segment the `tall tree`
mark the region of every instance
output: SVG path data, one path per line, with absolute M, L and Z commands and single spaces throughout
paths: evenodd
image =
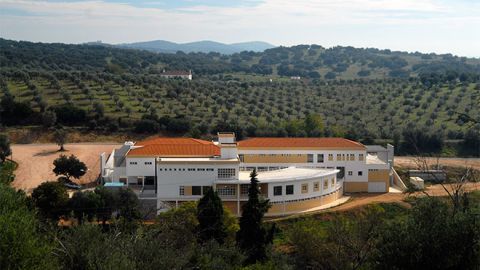
M 57 129 L 54 134 L 54 140 L 57 145 L 60 146 L 59 152 L 60 151 L 65 151 L 64 146 L 66 143 L 68 139 L 68 134 L 66 130 L 62 128 L 58 129 Z
M 9 140 L 8 136 L 3 134 L 0 134 L 0 160 L 2 164 L 5 160 L 7 156 L 11 155 L 10 141 Z
M 240 229 L 237 234 L 237 242 L 240 248 L 244 251 L 247 256 L 246 263 L 253 263 L 264 260 L 266 257 L 266 247 L 271 242 L 271 238 L 262 223 L 263 216 L 268 210 L 270 206 L 269 204 L 269 200 L 261 198 L 260 199 L 257 175 L 255 168 L 250 175 L 250 185 L 247 203 L 242 206 L 242 215 L 240 219 Z
M 199 201 L 197 207 L 197 217 L 199 224 L 198 226 L 199 238 L 203 243 L 210 240 L 215 240 L 220 244 L 224 243 L 226 236 L 226 230 L 224 222 L 224 216 L 223 205 L 221 200 L 216 191 L 215 191 L 211 187 L 207 192 Z
M 40 211 L 43 217 L 55 221 L 57 221 L 59 217 L 63 215 L 66 206 L 68 201 L 68 197 L 66 189 L 61 183 L 55 182 L 44 182 L 32 191 L 32 197 L 34 204 Z
M 44 231 L 40 231 L 40 227 L 34 211 L 28 207 L 27 199 L 25 195 L 6 185 L 0 183 L 0 265 L 0 269 L 58 269 L 56 258 L 53 256 L 54 252 L 54 244 L 49 239 Z
M 65 176 L 67 181 L 69 182 L 71 177 L 78 179 L 82 176 L 87 172 L 87 168 L 85 164 L 79 160 L 76 156 L 72 155 L 69 158 L 65 155 L 60 155 L 60 157 L 53 161 L 54 167 L 53 171 L 57 176 L 61 175 Z

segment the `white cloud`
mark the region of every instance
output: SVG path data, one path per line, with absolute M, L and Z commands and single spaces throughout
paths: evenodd
M 0 36 L 7 38 L 40 41 L 81 42 L 99 39 L 109 43 L 131 42 L 143 40 L 164 39 L 182 42 L 207 39 L 229 42 L 252 40 L 262 40 L 278 44 L 318 43 L 325 46 L 344 45 L 378 47 L 407 50 L 416 50 L 448 52 L 472 56 L 480 56 L 476 48 L 480 47 L 480 38 L 476 29 L 480 29 L 480 5 L 462 1 L 406 0 L 349 0 L 345 1 L 325 0 L 267 0 L 257 5 L 252 5 L 233 7 L 219 7 L 197 6 L 164 10 L 157 8 L 142 8 L 120 3 L 111 3 L 100 1 L 57 2 L 18 0 L 20 1 L 0 0 L 0 8 L 21 10 L 33 14 L 32 16 L 3 15 L 0 19 Z

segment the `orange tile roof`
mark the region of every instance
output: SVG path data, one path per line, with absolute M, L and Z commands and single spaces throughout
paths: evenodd
M 180 138 L 162 137 L 158 137 L 160 138 L 147 139 L 149 140 L 142 141 L 135 143 L 136 146 L 151 145 L 192 145 L 198 144 L 207 145 L 214 144 L 210 141 L 207 141 L 198 139 L 190 138 Z
M 220 155 L 220 148 L 211 142 L 192 138 L 155 138 L 152 139 L 136 143 L 135 146 L 142 146 L 130 150 L 127 156 L 150 156 L 187 157 L 208 157 Z
M 261 137 L 256 138 L 252 138 L 240 141 L 238 144 L 238 148 L 328 148 L 351 149 L 363 149 L 367 148 L 363 144 L 350 140 L 342 138 L 281 138 Z

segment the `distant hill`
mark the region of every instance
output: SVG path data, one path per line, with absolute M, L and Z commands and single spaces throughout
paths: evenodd
M 162 40 L 154 40 L 156 41 L 137 42 L 135 43 L 119 44 L 115 46 L 126 48 L 141 49 L 155 52 L 170 53 L 175 53 L 178 51 L 182 51 L 186 53 L 195 52 L 200 52 L 204 53 L 215 52 L 223 54 L 231 54 L 246 51 L 262 52 L 267 49 L 275 47 L 274 45 L 265 42 L 257 41 L 228 44 L 212 41 L 202 41 L 186 43 L 178 43 Z

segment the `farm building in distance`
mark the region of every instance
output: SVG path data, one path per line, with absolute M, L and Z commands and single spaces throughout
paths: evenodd
M 105 182 L 118 182 L 133 189 L 142 200 L 155 200 L 159 211 L 173 207 L 185 201 L 198 200 L 209 188 L 215 188 L 225 205 L 235 214 L 240 215 L 241 206 L 247 201 L 251 170 L 257 169 L 260 189 L 263 196 L 269 199 L 272 205 L 267 215 L 282 215 L 302 212 L 334 202 L 343 196 L 343 192 L 388 192 L 392 183 L 393 146 L 389 145 L 388 149 L 378 146 L 366 146 L 357 142 L 341 138 L 251 138 L 237 142 L 234 133 L 218 133 L 218 141 L 208 141 L 190 138 L 157 138 L 135 143 L 127 141 L 122 147 L 113 150 L 108 157 L 104 152 L 101 157 L 101 174 Z
M 192 80 L 192 74 L 191 70 L 187 71 L 183 71 L 179 70 L 175 71 L 166 71 L 164 69 L 160 75 L 163 78 L 180 78 L 185 79 Z

